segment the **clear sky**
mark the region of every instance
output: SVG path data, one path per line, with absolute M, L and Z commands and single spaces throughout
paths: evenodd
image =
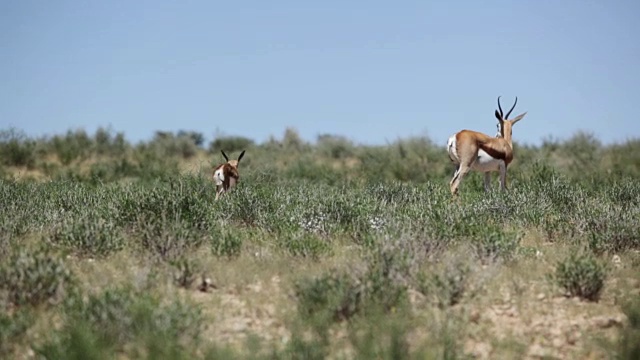
M 380 144 L 402 137 L 426 135 L 443 145 L 450 134 L 467 127 L 494 135 L 496 98 L 502 94 L 504 107 L 510 106 L 515 96 L 520 97 L 514 116 L 526 110 L 529 114 L 513 129 L 516 142 L 537 144 L 544 138 L 566 139 L 579 130 L 590 132 L 606 143 L 640 137 L 640 0 L 426 1 L 187 1 L 131 0 L 88 1 L 0 0 L 0 128 L 17 127 L 34 136 L 47 135 L 82 127 L 92 134 L 99 125 L 124 132 L 130 141 L 148 140 L 156 130 L 176 131 L 182 129 L 203 132 L 209 141 L 215 133 L 246 136 L 262 142 L 272 135 L 280 138 L 288 126 L 296 128 L 305 139 L 314 140 L 318 134 L 339 134 L 361 143 Z

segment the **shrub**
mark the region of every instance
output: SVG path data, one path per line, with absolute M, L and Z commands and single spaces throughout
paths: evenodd
M 374 312 L 381 311 L 386 312 L 394 310 L 403 305 L 407 299 L 407 295 L 408 287 L 411 281 L 411 270 L 413 255 L 409 249 L 397 243 L 385 244 L 375 250 L 373 255 L 368 261 L 368 268 L 363 281 L 367 285 L 366 290 L 366 307 Z
M 12 350 L 17 342 L 23 337 L 34 321 L 32 314 L 26 310 L 20 310 L 11 314 L 3 312 L 5 311 L 0 312 L 0 357 L 9 358 Z
M 33 168 L 36 161 L 35 149 L 36 145 L 35 141 L 28 139 L 24 133 L 15 129 L 13 129 L 0 131 L 0 160 L 4 165 L 13 166 L 25 166 L 29 168 Z
M 0 290 L 8 302 L 14 306 L 31 305 L 37 305 L 56 300 L 61 297 L 72 282 L 71 274 L 61 259 L 43 250 L 32 251 L 22 250 L 11 255 L 7 261 L 3 263 L 0 269 Z
M 308 318 L 321 325 L 331 321 L 347 320 L 362 310 L 362 303 L 365 290 L 365 285 L 357 278 L 346 272 L 333 270 L 317 278 L 300 280 L 295 283 L 295 291 L 298 301 L 298 310 L 304 318 Z
M 188 222 L 180 219 L 174 219 L 168 218 L 163 213 L 162 217 L 147 217 L 143 216 L 138 219 L 137 224 L 138 232 L 140 233 L 142 246 L 152 254 L 153 256 L 165 261 L 172 261 L 184 255 L 188 250 L 193 249 L 201 245 L 205 238 L 202 233 L 193 228 Z
M 120 229 L 111 221 L 102 218 L 86 215 L 76 219 L 72 219 L 65 222 L 61 227 L 56 230 L 51 239 L 54 244 L 58 244 L 81 256 L 98 257 L 104 257 L 122 249 L 124 245 L 124 238 Z
M 96 154 L 101 155 L 116 156 L 120 156 L 124 155 L 126 150 L 128 146 L 124 137 L 124 134 L 120 132 L 113 136 L 111 130 L 100 127 L 96 130 L 94 137 L 94 141 L 93 139 Z
M 622 308 L 629 322 L 621 329 L 621 333 L 619 339 L 616 357 L 618 359 L 640 359 L 640 301 L 636 298 L 623 304 Z
M 36 349 L 39 354 L 46 358 L 57 358 L 64 359 L 74 355 L 78 358 L 112 358 L 118 354 L 126 353 L 128 358 L 138 358 L 142 356 L 154 358 L 177 358 L 181 355 L 185 358 L 190 358 L 194 355 L 189 351 L 198 340 L 203 327 L 203 322 L 200 309 L 179 301 L 166 302 L 146 293 L 141 293 L 128 288 L 117 288 L 93 295 L 89 295 L 85 301 L 78 296 L 68 303 L 65 310 L 66 316 L 63 326 L 53 339 Z
M 236 257 L 240 255 L 242 249 L 243 237 L 243 231 L 236 229 L 228 230 L 215 227 L 211 233 L 211 239 L 210 241 L 212 253 L 217 256 Z
M 355 269 L 344 271 L 333 270 L 315 279 L 305 279 L 296 283 L 295 292 L 298 299 L 298 307 L 303 316 L 310 317 L 316 326 L 327 326 L 332 321 L 347 320 L 359 313 L 369 314 L 386 313 L 400 308 L 406 301 L 409 282 L 409 267 L 407 253 L 395 247 L 391 246 L 378 249 L 372 256 L 365 271 L 359 271 Z
M 494 260 L 500 259 L 509 260 L 514 254 L 518 248 L 520 241 L 520 236 L 517 232 L 497 231 L 482 237 L 476 247 L 476 252 L 481 259 Z
M 570 296 L 577 296 L 586 300 L 595 301 L 599 300 L 602 291 L 604 287 L 607 271 L 604 265 L 602 264 L 592 255 L 584 253 L 574 253 L 558 263 L 555 272 L 555 279 L 558 285 L 566 291 Z
M 461 301 L 463 297 L 469 290 L 469 284 L 472 273 L 471 268 L 468 263 L 459 259 L 446 261 L 444 268 L 435 271 L 421 272 L 418 277 L 418 288 L 421 293 L 433 299 L 438 306 L 442 308 L 456 305 Z
M 175 285 L 186 289 L 190 288 L 196 279 L 200 270 L 200 266 L 197 262 L 186 257 L 184 257 L 179 259 L 172 262 L 174 269 L 173 279 Z
M 314 258 L 314 259 L 330 252 L 331 250 L 330 240 L 311 233 L 305 233 L 298 233 L 290 234 L 287 236 L 283 236 L 280 243 L 291 255 L 305 257 Z
M 73 131 L 69 130 L 64 137 L 58 135 L 54 136 L 51 142 L 56 153 L 59 159 L 64 165 L 68 165 L 73 161 L 79 158 L 86 158 L 89 154 L 89 149 L 91 149 L 92 139 L 88 136 L 84 130 Z
M 215 155 L 220 155 L 220 151 L 222 150 L 230 156 L 232 156 L 231 153 L 236 152 L 242 151 L 254 146 L 254 141 L 248 138 L 239 136 L 230 136 L 226 137 L 217 137 L 210 143 L 209 148 L 209 153 Z
M 354 155 L 354 147 L 352 142 L 346 138 L 342 136 L 336 135 L 324 134 L 318 136 L 317 141 L 317 145 L 320 151 L 323 155 L 333 159 L 344 159 L 350 157 Z

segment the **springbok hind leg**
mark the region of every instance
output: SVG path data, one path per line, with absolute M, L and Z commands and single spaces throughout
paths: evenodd
M 471 167 L 468 165 L 460 164 L 450 183 L 450 190 L 452 194 L 452 195 L 456 196 L 460 183 L 466 174 L 470 171 Z
M 456 168 L 453 175 L 452 179 L 451 179 L 449 184 L 451 188 L 451 186 L 456 178 L 458 177 L 460 168 L 460 164 L 456 165 Z
M 491 173 L 489 172 L 485 172 L 484 175 L 484 188 L 485 192 L 489 192 L 491 189 L 491 183 L 490 185 L 491 179 Z

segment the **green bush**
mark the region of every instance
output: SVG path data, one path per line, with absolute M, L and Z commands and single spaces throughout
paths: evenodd
M 636 359 L 640 359 L 640 300 L 636 298 L 630 300 L 623 304 L 622 308 L 627 318 L 628 322 L 621 330 L 616 353 L 616 359 L 627 360 Z
M 432 299 L 439 307 L 444 308 L 458 304 L 462 299 L 470 290 L 470 279 L 472 275 L 472 269 L 468 263 L 459 259 L 456 259 L 447 261 L 442 269 L 432 270 L 431 268 L 428 272 L 422 271 L 418 277 L 418 289 L 426 296 Z
M 200 264 L 196 261 L 186 257 L 185 257 L 172 261 L 171 263 L 174 269 L 173 276 L 173 280 L 175 285 L 186 289 L 190 288 L 197 278 L 201 270 Z
M 25 166 L 29 168 L 34 168 L 36 161 L 36 143 L 34 140 L 27 138 L 24 133 L 15 129 L 0 130 L 0 160 L 3 165 L 12 166 Z
M 63 165 L 68 165 L 76 159 L 83 159 L 89 156 L 93 141 L 84 130 L 79 130 L 73 131 L 69 130 L 64 136 L 55 135 L 51 141 L 51 144 L 60 161 L 61 161 Z
M 72 276 L 62 260 L 54 255 L 44 250 L 29 251 L 25 250 L 20 250 L 11 255 L 8 260 L 1 265 L 0 270 L 0 294 L 5 302 L 14 306 L 30 305 L 35 306 L 60 299 L 68 288 L 72 285 Z
M 215 227 L 211 233 L 211 239 L 210 241 L 212 253 L 217 256 L 232 257 L 236 257 L 240 255 L 242 248 L 243 238 L 246 234 L 240 229 L 223 229 Z
M 18 342 L 22 339 L 28 330 L 32 325 L 34 321 L 33 315 L 27 310 L 20 310 L 10 314 L 4 311 L 0 312 L 0 357 L 4 358 L 8 358 Z
M 105 257 L 124 248 L 124 237 L 121 229 L 116 226 L 113 221 L 98 217 L 94 214 L 88 214 L 76 219 L 72 219 L 68 220 L 60 227 L 55 231 L 51 238 L 51 242 L 61 246 L 81 256 L 96 257 Z
M 222 157 L 220 151 L 224 151 L 230 156 L 234 156 L 230 154 L 239 152 L 250 148 L 254 146 L 254 141 L 248 138 L 239 136 L 229 136 L 225 137 L 217 137 L 210 143 L 209 148 L 209 153 L 213 155 Z
M 186 220 L 167 218 L 169 217 L 151 218 L 143 216 L 138 219 L 136 228 L 141 240 L 142 247 L 148 251 L 152 257 L 167 261 L 172 261 L 184 256 L 188 251 L 196 248 L 203 244 L 205 239 L 205 235 L 192 226 Z
M 521 236 L 517 232 L 501 231 L 497 231 L 489 234 L 481 238 L 478 244 L 475 245 L 477 254 L 481 259 L 494 260 L 501 259 L 506 260 L 510 260 L 516 252 L 519 246 Z
M 295 283 L 295 291 L 298 301 L 298 310 L 302 316 L 320 324 L 326 324 L 327 322 L 345 320 L 350 318 L 362 310 L 365 286 L 358 278 L 346 272 L 333 270 L 317 278 L 300 280 Z
M 78 358 L 112 358 L 118 354 L 126 353 L 130 358 L 139 358 L 143 356 L 153 358 L 191 358 L 195 355 L 193 345 L 197 343 L 204 324 L 200 308 L 178 301 L 167 302 L 148 294 L 139 292 L 129 288 L 116 288 L 93 295 L 89 295 L 86 301 L 79 297 L 69 300 L 65 310 L 66 315 L 62 329 L 50 340 L 35 350 L 45 358 L 57 359 Z
M 599 300 L 602 291 L 604 287 L 607 274 L 605 266 L 598 261 L 594 256 L 587 253 L 573 253 L 557 264 L 555 274 L 556 283 L 562 288 L 571 296 L 577 296 L 586 300 L 595 301 Z
M 287 234 L 280 239 L 280 245 L 288 251 L 291 255 L 312 258 L 316 259 L 323 255 L 330 253 L 331 249 L 330 240 L 311 233 L 294 233 L 292 234 Z

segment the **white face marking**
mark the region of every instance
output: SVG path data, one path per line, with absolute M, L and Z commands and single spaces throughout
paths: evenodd
M 214 178 L 216 185 L 220 186 L 221 185 L 223 184 L 224 180 L 224 176 L 223 169 L 221 168 L 219 169 L 217 169 L 214 173 Z

